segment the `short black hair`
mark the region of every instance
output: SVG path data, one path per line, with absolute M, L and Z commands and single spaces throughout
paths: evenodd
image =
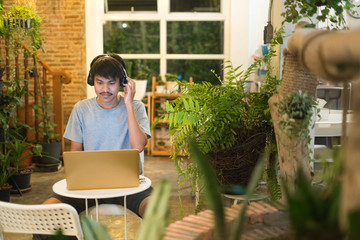
M 88 84 L 92 86 L 94 85 L 94 75 L 98 75 L 102 77 L 115 79 L 118 77 L 120 81 L 120 86 L 124 87 L 123 83 L 127 83 L 126 77 L 127 78 L 125 62 L 123 60 L 118 54 L 112 53 L 108 53 L 110 54 L 105 54 L 99 55 L 93 59 L 90 65 L 90 69 L 88 77 Z

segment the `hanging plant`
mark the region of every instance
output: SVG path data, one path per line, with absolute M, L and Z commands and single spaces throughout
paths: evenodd
M 5 35 L 9 40 L 10 44 L 14 44 L 14 42 L 19 41 L 23 43 L 28 46 L 32 52 L 36 54 L 37 50 L 42 47 L 41 46 L 44 41 L 40 28 L 42 24 L 42 19 L 37 13 L 37 12 L 30 7 L 26 5 L 14 5 L 3 15 L 5 26 Z
M 311 22 L 306 27 L 315 27 L 317 22 L 313 22 L 313 17 L 320 22 L 328 22 L 328 29 L 342 29 L 346 27 L 345 22 L 344 15 L 344 11 L 350 10 L 354 5 L 348 0 L 290 0 L 285 0 L 284 5 L 285 11 L 281 14 L 284 18 L 283 23 L 286 22 L 296 24 L 300 19 L 305 18 Z

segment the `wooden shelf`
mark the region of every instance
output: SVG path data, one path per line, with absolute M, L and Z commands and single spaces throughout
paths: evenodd
M 178 93 L 159 93 L 153 92 L 152 95 L 153 98 L 163 98 L 174 99 L 178 97 L 179 96 L 181 95 Z
M 159 118 L 158 115 L 158 111 L 157 107 L 164 104 L 167 100 L 171 100 L 175 99 L 180 96 L 180 93 L 158 93 L 155 91 L 156 87 L 156 77 L 152 77 L 152 83 L 151 106 L 151 111 L 150 124 L 152 125 Z M 151 155 L 162 156 L 169 156 L 170 154 L 170 147 L 160 148 L 156 145 L 158 141 L 169 141 L 170 139 L 163 136 L 159 136 L 159 133 L 156 131 L 168 130 L 169 126 L 168 121 L 166 121 L 160 120 L 156 126 L 153 129 L 151 133 L 152 135 L 151 145 L 150 149 Z M 192 77 L 189 82 L 192 83 Z
M 151 153 L 152 155 L 163 156 L 169 156 L 170 154 L 170 148 L 167 148 L 167 147 L 159 149 L 159 148 L 156 147 L 152 149 Z

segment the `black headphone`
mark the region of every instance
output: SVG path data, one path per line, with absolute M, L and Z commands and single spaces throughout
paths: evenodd
M 94 76 L 98 74 L 98 72 L 100 72 L 104 73 L 106 77 L 112 73 L 116 76 L 119 77 L 120 82 L 120 86 L 123 87 L 127 82 L 126 77 L 127 79 L 127 74 L 125 68 L 125 64 L 120 56 L 116 54 L 108 54 L 104 55 L 100 55 L 94 58 L 91 63 L 90 66 L 91 67 L 88 75 L 87 82 L 90 86 L 94 86 Z

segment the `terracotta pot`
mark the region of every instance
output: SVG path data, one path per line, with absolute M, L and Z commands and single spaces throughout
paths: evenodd
M 21 156 L 22 162 L 19 166 L 19 168 L 25 168 L 31 166 L 33 162 L 32 159 L 33 161 L 32 153 L 31 155 L 32 150 L 32 146 L 30 146 L 26 148 L 24 152 Z

